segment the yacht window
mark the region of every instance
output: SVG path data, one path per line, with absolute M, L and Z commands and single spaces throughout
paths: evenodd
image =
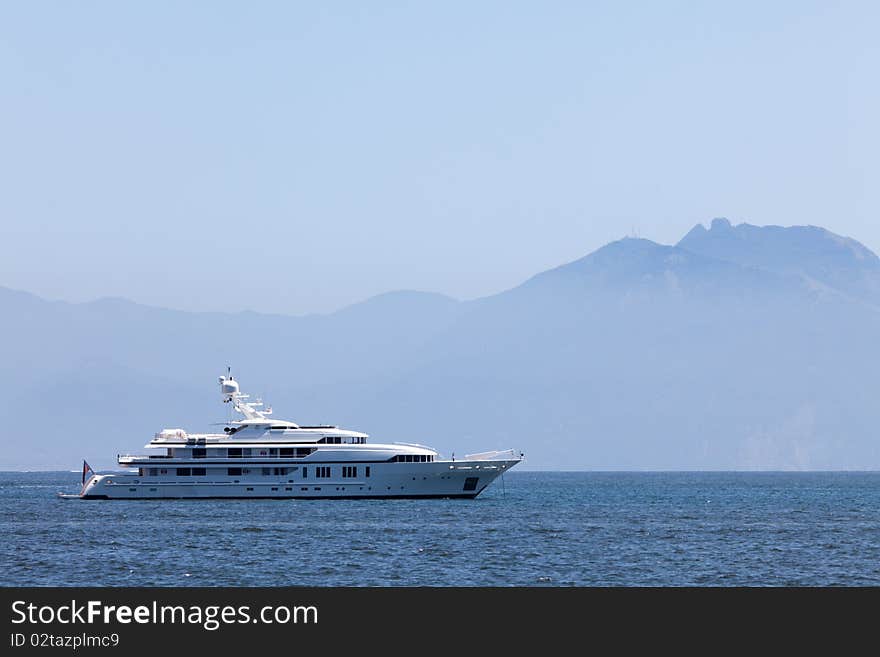
M 226 451 L 229 458 L 242 458 L 242 448 L 230 448 Z
M 158 474 L 158 469 L 156 468 L 150 468 L 149 471 L 149 475 L 152 476 L 157 476 Z
M 206 448 L 192 448 L 192 458 L 205 458 L 207 452 Z
M 191 472 L 191 468 L 177 468 L 176 473 L 177 476 L 190 476 Z
M 302 474 L 303 478 L 307 478 L 308 476 L 308 469 L 307 467 L 303 467 L 302 470 Z
M 227 475 L 230 476 L 240 476 L 242 473 L 242 469 L 240 468 L 227 468 Z
M 370 474 L 371 470 L 370 466 L 366 466 L 365 469 L 365 473 L 366 477 L 370 477 Z
M 294 449 L 292 448 L 280 448 L 279 453 L 281 458 L 293 457 L 294 455 Z
M 195 476 L 206 476 L 206 468 L 192 468 L 192 475 Z

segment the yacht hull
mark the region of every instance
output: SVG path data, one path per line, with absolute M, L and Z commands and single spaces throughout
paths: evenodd
M 309 468 L 311 476 L 302 477 L 300 469 L 287 476 L 184 477 L 152 477 L 135 474 L 93 475 L 85 485 L 79 499 L 355 499 L 377 499 L 476 498 L 488 485 L 521 459 L 476 461 L 438 461 L 427 463 L 405 463 L 371 464 L 369 477 L 363 475 L 367 468 L 359 467 L 360 478 L 327 477 L 314 478 L 315 468 Z M 342 470 L 338 466 L 330 469 L 331 475 Z

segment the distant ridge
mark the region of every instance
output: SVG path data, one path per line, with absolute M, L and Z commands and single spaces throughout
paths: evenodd
M 153 308 L 118 298 L 67 304 L 0 287 L 0 358 L 7 387 L 0 397 L 0 414 L 15 431 L 0 457 L 0 469 L 72 469 L 85 457 L 98 468 L 114 467 L 113 454 L 140 450 L 150 435 L 166 426 L 208 431 L 204 418 L 225 419 L 215 391 L 216 377 L 228 366 L 284 418 L 304 423 L 348 425 L 369 432 L 375 440 L 433 444 L 446 454 L 515 446 L 526 453 L 526 469 L 880 469 L 876 374 L 880 369 L 880 264 L 876 255 L 859 243 L 815 226 L 735 226 L 721 218 L 695 227 L 675 246 L 627 237 L 492 296 L 465 302 L 433 293 L 401 291 L 380 295 L 329 314 L 296 316 L 241 312 L 199 313 Z
M 745 223 L 734 226 L 725 218 L 715 218 L 708 231 L 699 223 L 676 245 L 680 248 L 709 257 L 776 272 L 796 275 L 854 297 L 880 304 L 880 257 L 856 240 L 836 234 L 818 226 L 756 226 Z

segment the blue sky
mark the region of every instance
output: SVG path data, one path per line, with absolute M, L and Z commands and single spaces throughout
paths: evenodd
M 330 310 L 392 289 L 421 289 L 470 299 L 512 286 L 538 271 L 569 261 L 631 232 L 664 243 L 676 242 L 693 224 L 718 216 L 758 224 L 818 224 L 880 249 L 880 126 L 879 4 L 850 2 L 666 2 L 209 3 L 21 2 L 0 7 L 0 285 L 74 301 L 117 295 L 153 305 L 199 310 L 255 310 L 296 314 Z

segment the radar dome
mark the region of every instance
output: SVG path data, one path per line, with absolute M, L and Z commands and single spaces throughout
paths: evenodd
M 239 386 L 232 376 L 227 377 L 223 376 L 218 378 L 221 389 L 221 393 L 226 399 L 230 399 L 235 395 L 239 393 Z

